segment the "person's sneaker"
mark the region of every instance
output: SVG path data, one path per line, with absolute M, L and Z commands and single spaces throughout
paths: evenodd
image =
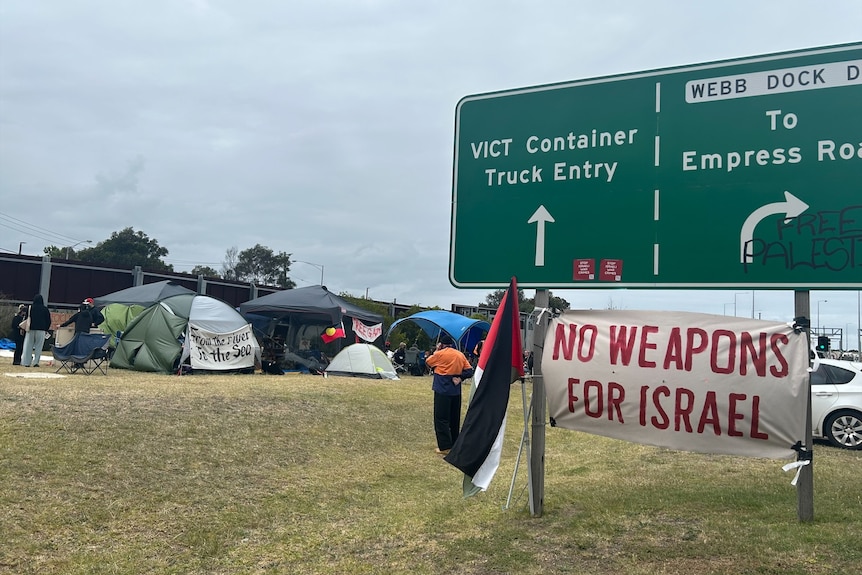
M 31 366 L 37 368 L 41 366 L 38 364 L 34 364 L 35 365 Z
M 448 454 L 450 450 L 448 449 L 442 450 L 438 448 L 435 448 L 435 453 L 436 453 L 440 455 L 444 455 L 444 456 Z

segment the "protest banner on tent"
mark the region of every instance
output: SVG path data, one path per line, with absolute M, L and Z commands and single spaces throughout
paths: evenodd
M 226 333 L 215 333 L 189 323 L 188 331 L 189 359 L 192 368 L 216 371 L 240 369 L 254 367 L 255 353 L 254 336 L 250 325 L 246 325 L 232 332 Z
M 365 325 L 363 322 L 356 318 L 352 318 L 352 329 L 355 334 L 364 341 L 373 342 L 382 335 L 382 323 L 378 323 L 374 325 L 370 326 Z

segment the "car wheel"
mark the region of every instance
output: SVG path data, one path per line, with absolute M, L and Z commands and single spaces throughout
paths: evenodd
M 835 446 L 854 450 L 862 450 L 862 413 L 849 410 L 843 410 L 830 415 L 826 421 L 824 428 L 825 434 L 828 440 Z

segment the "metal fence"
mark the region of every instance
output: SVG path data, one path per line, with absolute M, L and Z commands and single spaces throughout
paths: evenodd
M 84 298 L 102 296 L 127 288 L 165 280 L 173 281 L 191 290 L 220 299 L 234 307 L 257 297 L 280 291 L 281 288 L 181 273 L 147 270 L 137 266 L 131 269 L 66 260 L 53 260 L 48 255 L 43 257 L 11 254 L 0 254 L 0 303 L 14 304 L 31 302 L 36 294 L 41 294 L 48 307 L 55 309 L 68 309 L 77 307 Z

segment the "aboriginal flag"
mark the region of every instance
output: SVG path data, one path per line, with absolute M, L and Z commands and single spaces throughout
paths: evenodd
M 326 344 L 338 339 L 347 337 L 344 330 L 343 324 L 338 324 L 340 325 L 330 327 L 325 330 L 321 335 L 321 337 Z
M 474 377 L 474 389 L 471 396 L 463 427 L 454 445 L 444 459 L 464 473 L 464 496 L 467 497 L 486 490 L 498 468 L 501 454 L 511 384 L 524 376 L 517 283 L 514 276 L 494 319 L 484 345 Z

